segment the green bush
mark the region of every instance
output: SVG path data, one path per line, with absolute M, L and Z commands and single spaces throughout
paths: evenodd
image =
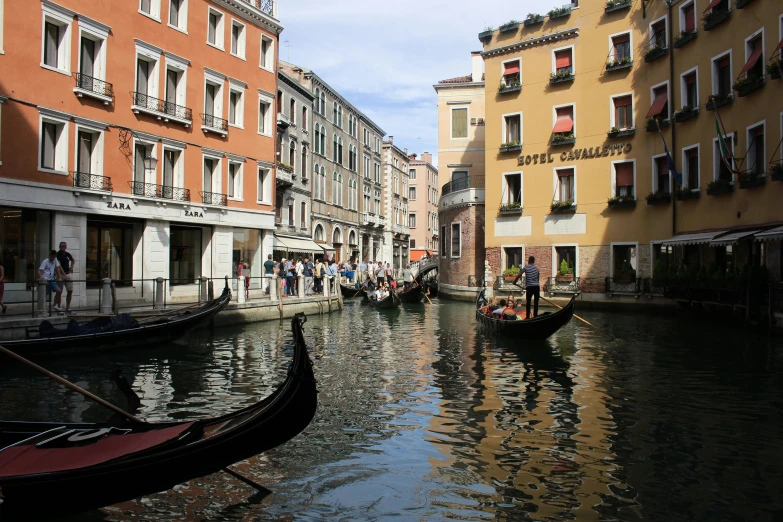
M 518 276 L 520 272 L 520 268 L 517 267 L 512 265 L 513 266 L 509 268 L 505 270 L 504 269 L 503 275 L 506 276 Z

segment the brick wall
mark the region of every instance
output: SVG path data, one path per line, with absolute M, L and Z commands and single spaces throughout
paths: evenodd
M 535 257 L 535 264 L 539 269 L 539 282 L 544 288 L 548 279 L 552 274 L 552 246 L 526 246 L 524 253 L 524 263 L 526 264 L 529 257 L 531 256 Z
M 456 206 L 443 210 L 439 214 L 439 223 L 446 226 L 446 236 L 440 239 L 446 246 L 446 256 L 442 256 L 439 273 L 439 278 L 442 283 L 451 285 L 464 286 L 478 285 L 483 278 L 484 274 L 485 244 L 484 239 L 484 205 L 474 206 Z M 451 258 L 451 225 L 456 222 L 461 223 L 461 258 Z
M 493 284 L 498 275 L 502 275 L 501 258 L 501 248 L 499 247 L 486 248 L 486 259 L 489 264 L 491 271 L 493 280 L 486 282 L 490 285 Z
M 584 292 L 605 292 L 605 278 L 611 275 L 610 259 L 611 249 L 609 245 L 587 246 L 580 245 L 577 252 L 578 260 L 580 283 L 581 290 Z

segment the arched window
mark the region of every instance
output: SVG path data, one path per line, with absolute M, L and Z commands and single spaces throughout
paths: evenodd
M 306 146 L 302 145 L 301 156 L 301 175 L 303 180 L 307 179 L 307 171 L 306 167 L 307 163 L 307 153 Z
M 354 245 L 358 244 L 356 239 L 356 235 L 355 231 L 351 231 L 349 235 L 349 245 Z
M 320 172 L 320 184 L 321 186 L 320 191 L 321 199 L 325 201 L 326 185 L 326 180 L 325 167 L 321 165 Z
M 320 110 L 319 112 L 323 115 L 325 115 L 325 93 L 321 91 L 320 98 Z
M 320 127 L 318 123 L 315 123 L 314 126 L 315 143 L 315 147 L 314 149 L 315 153 L 320 153 L 320 140 L 319 142 Z
M 339 195 L 338 182 L 338 175 L 335 171 L 333 174 L 332 193 L 332 203 L 336 205 L 339 205 L 339 198 L 338 193 Z
M 343 142 L 342 137 L 337 136 L 337 146 L 338 148 L 337 153 L 337 157 L 336 162 L 337 162 L 341 165 L 343 165 Z
M 337 125 L 338 111 L 338 107 L 336 102 L 333 102 L 333 124 Z
M 314 240 L 318 242 L 324 242 L 325 240 L 325 236 L 323 227 L 320 223 L 318 224 L 317 224 L 314 230 Z
M 338 162 L 338 138 L 336 134 L 337 133 L 333 134 L 333 160 L 334 162 Z
M 324 126 L 321 126 L 320 143 L 321 154 L 325 156 L 326 155 L 325 138 L 325 130 Z
M 318 163 L 315 163 L 313 173 L 314 171 L 314 184 L 313 191 L 315 199 L 322 199 L 320 193 L 319 172 L 319 167 Z
M 320 89 L 316 87 L 315 92 L 315 97 L 313 101 L 313 110 L 316 112 L 320 112 L 319 109 Z
M 342 234 L 340 229 L 336 227 L 334 228 L 332 242 L 334 244 L 342 244 Z
M 338 127 L 342 128 L 343 124 L 343 111 L 342 106 L 338 106 L 337 122 L 335 123 L 339 126 Z
M 294 141 L 290 141 L 289 154 L 289 165 L 290 165 L 293 170 L 295 165 L 295 160 L 296 146 Z

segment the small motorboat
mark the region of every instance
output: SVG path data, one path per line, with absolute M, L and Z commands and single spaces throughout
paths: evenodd
M 293 358 L 285 380 L 273 393 L 256 404 L 220 417 L 186 422 L 146 423 L 127 420 L 103 424 L 52 422 L 40 423 L 0 421 L 0 488 L 4 500 L 0 507 L 2 521 L 56 519 L 169 489 L 178 484 L 222 470 L 228 466 L 283 444 L 303 431 L 314 416 L 317 405 L 316 383 L 303 334 L 304 314 L 298 313 L 291 321 L 294 343 Z
M 534 318 L 523 320 L 508 320 L 487 315 L 477 305 L 476 314 L 477 320 L 480 324 L 498 332 L 511 335 L 520 340 L 541 340 L 549 337 L 571 321 L 574 311 L 576 296 L 573 296 L 568 304 L 556 312 L 546 312 Z

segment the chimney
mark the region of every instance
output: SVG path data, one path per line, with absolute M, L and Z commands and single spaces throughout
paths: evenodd
M 482 80 L 483 69 L 484 65 L 482 55 L 481 57 L 481 52 L 471 52 L 472 64 L 472 82 L 481 82 Z
M 430 153 L 426 152 L 425 151 L 422 155 L 422 161 L 432 164 L 432 156 Z
M 416 160 L 417 154 L 415 153 L 413 153 L 408 156 L 409 160 L 414 161 Z
M 389 137 L 389 143 L 393 145 L 393 137 L 391 134 Z
M 408 149 L 406 148 L 404 148 L 404 153 L 406 156 L 407 158 L 408 153 Z

